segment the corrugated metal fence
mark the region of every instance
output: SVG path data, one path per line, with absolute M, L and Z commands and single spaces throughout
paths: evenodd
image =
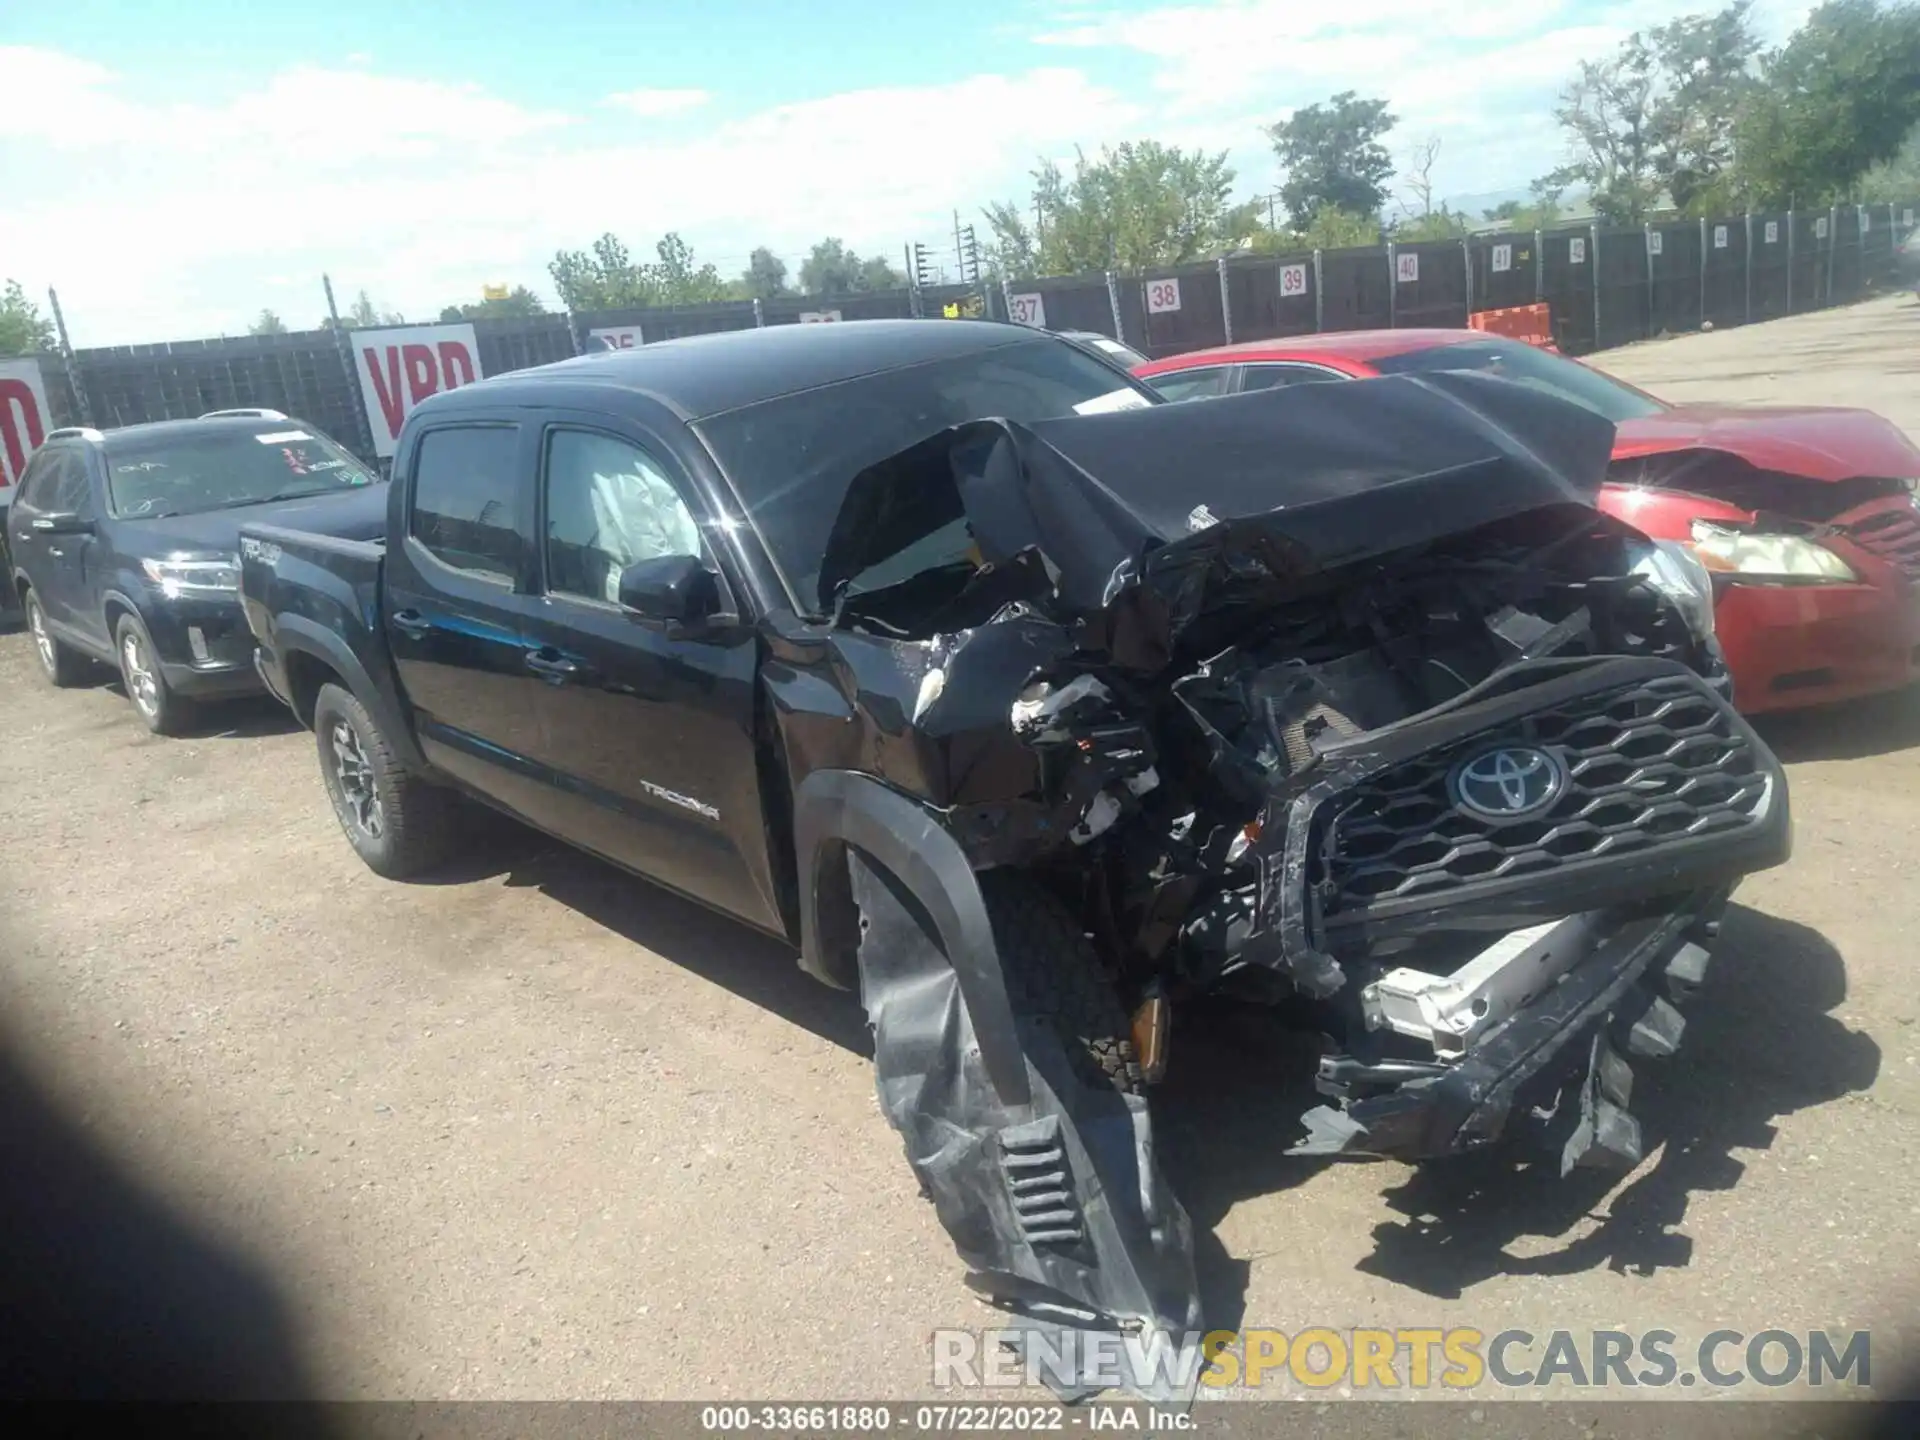
M 983 296 L 991 318 L 1114 335 L 1155 358 L 1216 344 L 1361 328 L 1465 325 L 1474 312 L 1545 302 L 1557 346 L 1574 355 L 1671 332 L 1741 324 L 1851 300 L 1892 279 L 1898 240 L 1914 227 L 1919 202 L 1613 229 L 1591 226 L 1294 255 L 1238 257 L 1123 279 L 1112 274 L 1003 283 Z M 358 449 L 365 432 L 357 383 L 337 336 L 324 331 L 100 349 L 40 357 L 53 422 L 110 426 L 197 415 L 216 408 L 261 405 L 305 418 Z M 646 342 L 693 334 L 799 322 L 803 313 L 833 310 L 844 320 L 941 314 L 971 292 L 952 288 L 474 322 L 481 369 L 490 375 L 578 354 L 592 328 L 638 325 Z

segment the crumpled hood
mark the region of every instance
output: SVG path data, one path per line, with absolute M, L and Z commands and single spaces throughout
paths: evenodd
M 1031 553 L 1040 557 L 1060 608 L 1082 618 L 1128 609 L 1153 632 L 1131 648 L 1138 657 L 1163 653 L 1226 571 L 1294 580 L 1459 533 L 1543 506 L 1594 504 L 1613 449 L 1614 425 L 1583 407 L 1484 373 L 1439 373 L 1267 391 L 1021 424 L 990 419 L 950 428 L 856 476 L 830 535 L 820 574 L 820 607 L 832 614 L 843 588 L 860 573 L 964 516 L 984 560 L 999 566 Z
M 1676 407 L 1653 416 L 1621 422 L 1613 458 L 1623 460 L 1694 449 L 1711 449 L 1729 453 L 1757 468 L 1829 483 L 1858 478 L 1899 479 L 1920 478 L 1920 451 L 1898 426 L 1870 411 L 1835 407 L 1754 407 L 1693 405 Z

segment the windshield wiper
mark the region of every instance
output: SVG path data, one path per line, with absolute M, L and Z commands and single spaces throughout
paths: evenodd
M 267 504 L 332 493 L 331 488 L 323 487 L 318 489 L 310 488 L 277 492 L 264 497 L 249 497 L 228 501 L 209 508 L 215 510 Z

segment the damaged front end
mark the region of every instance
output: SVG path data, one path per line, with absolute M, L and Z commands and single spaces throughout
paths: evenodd
M 951 845 L 989 903 L 1015 880 L 1069 918 L 1053 968 L 1075 986 L 1095 974 L 1118 1021 L 1051 1029 L 1030 1005 L 1034 956 L 999 924 L 946 922 L 855 857 L 862 986 L 875 1027 L 883 1100 L 948 1228 L 989 1291 L 1036 1322 L 1184 1331 L 1198 1325 L 1185 1221 L 1157 1173 L 1139 1086 L 1074 1079 L 1076 1047 L 1124 1042 L 1136 1083 L 1166 1063 L 1166 1010 L 1196 993 L 1306 1003 L 1322 1036 L 1321 1093 L 1296 1152 L 1424 1159 L 1480 1148 L 1520 1130 L 1551 1143 L 1565 1165 L 1637 1162 L 1642 1143 L 1630 1110 L 1634 1059 L 1672 1053 L 1731 887 L 1788 855 L 1788 795 L 1778 763 L 1732 708 L 1712 629 L 1711 588 L 1690 559 L 1593 510 L 1614 432 L 1589 412 L 1491 377 L 1452 374 L 1316 387 L 1017 426 L 989 421 L 944 432 L 856 480 L 820 573 L 833 668 L 873 718 L 878 646 L 913 690 L 885 775 L 918 798 L 923 853 Z M 1024 1057 L 1025 1093 L 955 1082 L 996 1048 L 972 1001 L 999 977 Z M 1028 1222 L 1016 1176 L 1029 1150 L 1048 1155 L 1047 1208 L 1085 1249 L 1067 1266 Z M 900 579 L 894 557 L 917 548 L 945 558 Z M 944 990 L 934 955 L 969 952 Z

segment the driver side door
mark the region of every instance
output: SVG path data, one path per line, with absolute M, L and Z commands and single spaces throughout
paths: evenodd
M 540 595 L 527 621 L 528 665 L 538 676 L 539 749 L 541 826 L 620 865 L 764 928 L 782 929 L 771 887 L 754 720 L 760 647 L 708 535 L 715 518 L 692 478 L 666 445 L 639 428 L 611 427 L 605 417 L 555 414 L 542 427 L 536 530 L 540 545 Z M 667 627 L 624 610 L 618 601 L 620 573 L 637 561 L 691 555 L 721 574 L 721 614 L 688 627 Z

